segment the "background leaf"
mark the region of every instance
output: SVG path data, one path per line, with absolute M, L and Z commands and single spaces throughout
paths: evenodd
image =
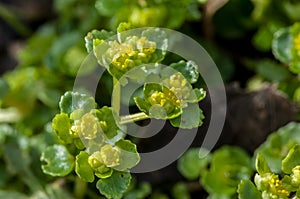
M 182 175 L 186 178 L 190 180 L 194 180 L 198 178 L 202 174 L 204 170 L 206 170 L 211 160 L 211 156 L 208 151 L 204 148 L 190 148 L 178 161 L 178 169 Z M 200 158 L 201 154 L 208 154 L 204 158 Z
M 284 63 L 288 63 L 292 61 L 292 58 L 291 49 L 293 45 L 293 39 L 291 34 L 290 33 L 290 29 L 288 28 L 283 28 L 285 29 L 281 29 L 274 34 L 274 37 L 272 45 L 272 49 L 273 53 L 277 59 Z
M 296 145 L 291 149 L 287 155 L 282 161 L 282 171 L 287 174 L 289 174 L 293 171 L 291 170 L 298 165 L 300 165 L 300 145 Z
M 9 90 L 9 85 L 4 78 L 0 78 L 0 92 L 1 90 L 0 94 L 0 98 L 1 100 L 4 96 L 5 97 Z
M 239 199 L 262 199 L 261 193 L 259 192 L 255 186 L 250 180 L 246 179 L 243 180 L 242 179 L 238 186 L 238 190 L 237 190 L 239 195 Z
M 286 156 L 291 148 L 293 148 L 295 145 L 300 144 L 300 139 L 299 135 L 300 129 L 300 124 L 292 122 L 282 127 L 268 136 L 267 140 L 256 149 L 254 157 L 255 158 L 258 153 L 261 153 L 266 160 L 270 168 L 273 173 L 281 173 L 281 169 L 282 161 Z

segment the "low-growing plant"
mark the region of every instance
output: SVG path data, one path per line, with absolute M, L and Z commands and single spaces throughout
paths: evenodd
M 204 148 L 193 148 L 188 150 L 179 160 L 178 165 L 178 169 L 183 176 L 190 181 L 198 180 L 202 188 L 209 193 L 209 198 L 237 198 L 241 199 L 260 198 L 264 199 L 277 198 L 295 198 L 299 197 L 299 168 L 300 164 L 299 159 L 300 148 L 299 147 L 300 141 L 299 139 L 300 125 L 292 122 L 285 126 L 270 134 L 267 140 L 257 148 L 252 159 L 247 152 L 240 148 L 231 146 L 223 146 L 212 153 L 208 153 Z M 207 156 L 203 156 L 203 154 L 208 154 Z
M 116 94 L 112 95 L 112 107 L 99 107 L 93 97 L 76 92 L 66 92 L 59 101 L 60 113 L 55 116 L 52 122 L 52 126 L 62 144 L 47 147 L 40 158 L 47 164 L 42 165 L 43 172 L 53 176 L 66 176 L 74 170 L 83 181 L 92 182 L 97 179 L 96 186 L 102 194 L 108 198 L 121 198 L 130 185 L 131 176 L 129 170 L 138 164 L 140 158 L 135 144 L 126 138 L 126 130 L 125 125 L 130 122 L 134 122 L 150 118 L 169 120 L 172 125 L 176 127 L 190 129 L 200 126 L 204 117 L 197 103 L 205 97 L 205 91 L 201 88 L 193 88 L 191 84 L 196 83 L 199 75 L 197 65 L 192 61 L 181 61 L 165 66 L 159 64 L 165 57 L 168 40 L 163 30 L 151 28 L 143 29 L 141 36 L 122 34 L 131 25 L 122 23 L 118 28 L 118 33 L 94 30 L 86 35 L 86 44 L 88 51 L 94 54 L 101 66 L 106 68 L 113 79 Z M 128 115 L 120 116 L 121 90 L 129 81 L 136 82 L 145 82 L 141 89 L 141 95 L 132 96 L 136 105 L 141 112 Z M 189 113 L 198 110 L 196 118 L 190 118 Z M 116 33 L 118 37 L 112 37 Z

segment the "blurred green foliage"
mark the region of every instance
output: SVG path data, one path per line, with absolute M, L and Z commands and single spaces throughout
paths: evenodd
M 59 107 L 60 96 L 72 89 L 77 72 L 87 54 L 86 47 L 91 52 L 96 44 L 95 39 L 104 40 L 115 34 L 111 31 L 116 29 L 120 22 L 130 22 L 134 27 L 157 26 L 176 29 L 190 35 L 203 44 L 218 66 L 224 81 L 229 82 L 243 75 L 235 73 L 242 67 L 246 67 L 255 73 L 251 80 L 247 79 L 248 87 L 254 89 L 260 88 L 266 82 L 278 85 L 278 89 L 284 93 L 293 101 L 300 103 L 299 59 L 300 31 L 300 3 L 295 0 L 230 0 L 222 7 L 215 10 L 211 22 L 207 18 L 207 0 L 155 0 L 151 1 L 141 0 L 68 0 L 64 1 L 54 0 L 53 7 L 56 14 L 55 19 L 45 22 L 26 40 L 25 45 L 18 55 L 18 65 L 14 70 L 6 72 L 0 79 L 0 198 L 33 198 L 101 198 L 98 191 L 83 181 L 93 182 L 95 172 L 88 163 L 89 154 L 79 152 L 83 144 L 78 137 L 70 139 L 66 136 L 71 128 L 71 112 L 73 118 L 81 114 L 71 107 L 68 100 Z M 253 159 L 257 159 L 255 181 L 250 181 L 253 171 L 249 155 L 241 149 L 233 147 L 223 147 L 203 159 L 199 158 L 198 149 L 192 149 L 179 160 L 179 171 L 190 181 L 199 179 L 205 190 L 210 194 L 209 198 L 237 198 L 237 191 L 240 199 L 267 197 L 278 194 L 279 189 L 282 199 L 287 197 L 282 185 L 275 187 L 277 179 L 287 187 L 289 197 L 300 197 L 297 187 L 299 180 L 298 163 L 299 149 L 299 124 L 291 123 L 270 135 L 267 141 L 258 148 Z M 177 182 L 168 194 L 155 190 L 147 183 L 138 184 L 132 180 L 129 174 L 118 171 L 101 173 L 102 177 L 112 175 L 116 181 L 106 178 L 99 180 L 97 186 L 102 194 L 110 199 L 112 193 L 119 199 L 123 194 L 125 198 L 189 198 L 190 187 L 188 183 Z M 112 78 L 106 72 L 101 83 L 103 92 L 102 96 L 111 96 Z M 200 111 L 200 124 L 193 118 L 184 126 L 180 126 L 178 119 L 171 120 L 172 125 L 189 128 L 201 125 L 203 116 Z M 184 71 L 181 71 L 186 79 L 194 79 L 192 67 L 185 62 Z M 214 28 L 215 37 L 211 42 L 204 33 L 208 27 L 201 27 L 207 23 Z M 165 62 L 174 63 L 174 68 L 182 63 L 177 58 L 167 54 Z M 246 55 L 231 51 L 234 45 L 246 47 Z M 183 109 L 182 119 L 187 119 L 194 106 Z M 95 100 L 98 104 L 111 103 L 106 99 L 97 96 Z M 64 114 L 58 115 L 51 126 L 51 119 L 59 112 L 59 108 L 63 109 Z M 118 33 L 131 28 L 124 25 L 118 28 Z M 67 176 L 62 178 L 45 175 L 42 170 L 57 176 Z M 109 31 L 90 31 L 104 28 Z M 58 163 L 64 161 L 63 170 Z M 243 45 L 251 40 L 251 46 Z M 114 182 L 120 180 L 119 188 Z M 59 129 L 58 136 L 53 132 Z M 274 189 L 266 188 L 275 185 Z M 113 74 L 117 71 L 109 71 Z M 67 147 L 62 145 L 68 143 Z

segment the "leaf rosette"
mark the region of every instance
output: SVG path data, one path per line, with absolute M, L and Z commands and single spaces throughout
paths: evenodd
M 134 98 L 136 104 L 140 110 L 147 114 L 150 118 L 163 119 L 170 119 L 172 126 L 188 129 L 194 128 L 202 125 L 202 120 L 205 118 L 197 103 L 206 97 L 206 92 L 201 88 L 193 88 L 191 84 L 196 82 L 199 75 L 197 69 L 197 65 L 191 61 L 185 62 L 186 61 L 181 61 L 170 65 L 173 67 L 166 67 L 159 71 L 160 75 L 153 75 L 148 77 L 148 83 L 145 84 L 143 88 L 143 99 L 138 96 Z

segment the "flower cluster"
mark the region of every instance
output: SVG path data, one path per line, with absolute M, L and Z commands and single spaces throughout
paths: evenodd
M 258 175 L 258 173 L 255 177 L 255 181 L 258 190 L 262 191 L 262 197 L 265 198 L 273 198 L 288 199 L 290 194 L 290 193 L 287 189 L 287 185 L 280 180 L 279 179 L 278 175 L 271 173 L 266 173 L 262 175 Z
M 155 118 L 164 119 L 169 119 L 174 118 L 178 116 L 182 113 L 182 109 L 180 105 L 180 101 L 172 91 L 166 87 L 160 84 L 153 83 L 149 83 L 144 85 L 144 100 L 138 97 L 135 97 L 135 101 L 137 105 L 140 109 L 141 110 L 146 113 L 150 116 Z
M 126 171 L 136 165 L 139 161 L 139 155 L 137 152 L 135 144 L 128 140 L 123 140 L 123 134 L 119 126 L 119 119 L 110 107 L 105 106 L 100 109 L 96 109 L 94 99 L 81 94 L 67 92 L 61 99 L 60 106 L 62 112 L 55 116 L 52 123 L 52 127 L 61 141 L 68 146 L 68 150 L 73 154 L 76 155 L 76 172 L 83 180 L 91 182 L 94 180 L 94 175 L 102 179 L 110 177 L 113 174 L 114 170 L 122 171 Z
M 115 77 L 119 79 L 126 73 L 133 68 L 144 64 L 153 63 L 160 61 L 162 54 L 162 52 L 157 48 L 157 44 L 153 41 L 148 40 L 145 36 L 129 36 L 124 39 L 124 41 L 120 42 L 116 40 L 111 41 L 107 41 L 108 48 L 105 53 L 101 56 L 102 58 L 97 60 L 102 60 L 103 62 L 102 64 L 107 67 L 110 73 Z M 97 51 L 97 46 L 94 50 Z
M 184 107 L 186 106 L 186 100 L 187 100 L 191 97 L 192 93 L 192 89 L 191 85 L 187 82 L 186 78 L 179 72 L 172 75 L 168 78 L 163 80 L 163 84 L 170 89 L 170 91 L 174 93 L 174 94 L 177 98 L 179 103 Z

